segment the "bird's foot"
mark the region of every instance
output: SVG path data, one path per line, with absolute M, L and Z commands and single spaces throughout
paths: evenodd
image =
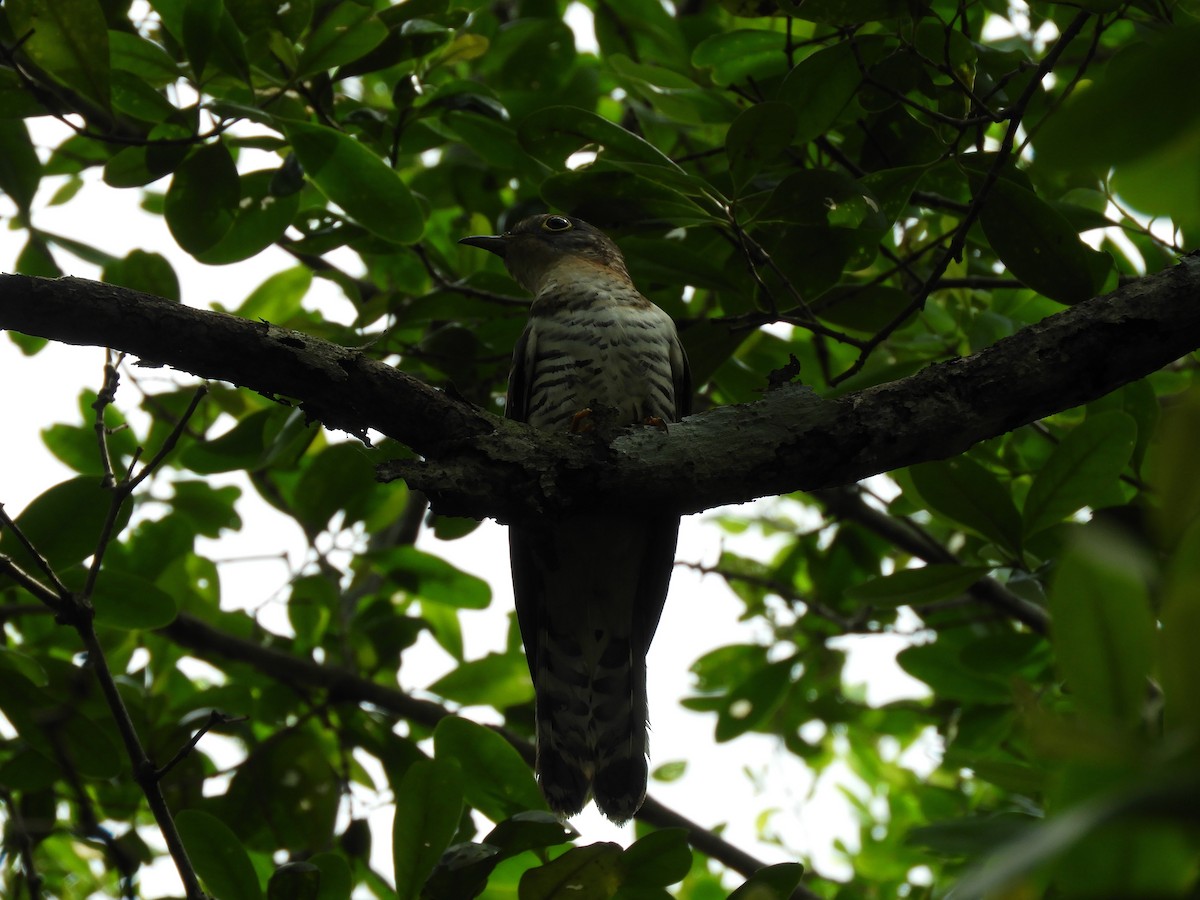
M 575 413 L 571 420 L 568 431 L 573 434 L 582 434 L 590 432 L 595 429 L 595 422 L 592 420 L 593 410 L 587 407 Z
M 643 419 L 643 425 L 656 428 L 664 432 L 664 433 L 668 431 L 668 427 L 666 423 L 661 417 L 655 416 L 648 416 Z

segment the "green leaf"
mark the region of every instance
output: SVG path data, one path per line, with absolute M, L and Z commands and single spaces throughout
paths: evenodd
M 105 267 L 101 275 L 104 281 L 178 302 L 181 296 L 179 282 L 171 263 L 161 254 L 134 248 L 125 258 Z
M 351 218 L 381 238 L 397 243 L 410 244 L 419 240 L 424 232 L 424 220 L 419 206 L 397 172 L 390 168 L 374 153 L 347 135 L 324 126 L 296 122 L 285 125 L 287 136 L 306 173 L 328 199 L 340 206 Z
M 803 865 L 796 863 L 782 863 L 761 868 L 749 879 L 729 896 L 729 900 L 788 900 L 799 885 L 804 873 Z
M 239 200 L 230 226 L 215 244 L 194 254 L 199 261 L 211 265 L 223 265 L 241 261 L 255 256 L 281 239 L 298 211 L 301 197 L 297 192 L 286 196 L 279 196 L 272 192 L 273 182 L 278 170 L 261 170 L 241 176 L 239 180 Z
M 1117 537 L 1098 529 L 1088 529 L 1064 552 L 1051 587 L 1049 605 L 1053 623 L 1052 636 L 1061 673 L 1079 709 L 1097 719 L 1133 728 L 1140 724 L 1147 695 L 1147 679 L 1150 674 L 1156 628 L 1141 573 L 1145 565 L 1134 549 Z
M 780 160 L 794 138 L 796 123 L 795 111 L 786 103 L 764 102 L 747 108 L 729 127 L 725 145 L 735 190 L 739 191 L 759 172 Z
M 931 462 L 909 468 L 913 483 L 925 502 L 933 510 L 993 541 L 1014 556 L 1019 556 L 1021 544 L 1021 519 L 1008 490 L 989 472 L 969 457 L 961 456 L 948 460 Z
M 987 575 L 991 568 L 984 566 L 964 566 L 948 564 L 932 564 L 919 568 L 902 570 L 850 588 L 846 593 L 847 598 L 857 602 L 883 606 L 918 605 L 956 598 L 972 585 Z
M 1146 32 L 1146 40 L 1134 41 L 1103 66 L 1095 68 L 1096 82 L 1073 94 L 1059 114 L 1047 117 L 1046 125 L 1036 137 L 1035 146 L 1039 165 L 1045 164 L 1074 171 L 1087 166 L 1107 169 L 1145 156 L 1166 147 L 1200 125 L 1200 113 L 1195 104 L 1177 104 L 1176 85 L 1200 83 L 1200 55 L 1195 52 L 1200 43 L 1200 24 L 1182 22 L 1169 28 Z M 1112 128 L 1114 120 L 1122 123 L 1122 128 Z
M 354 442 L 344 441 L 327 447 L 308 463 L 297 484 L 292 500 L 293 509 L 296 517 L 308 533 L 316 533 L 324 529 L 337 511 L 345 511 L 342 527 L 360 519 L 365 514 L 367 501 L 381 488 L 375 478 L 375 469 L 367 449 Z
M 95 620 L 97 624 L 128 630 L 139 629 L 152 629 L 165 626 L 175 619 L 179 605 L 177 599 L 151 582 L 137 575 L 117 570 L 106 564 L 98 579 L 92 599 L 95 610 Z
M 1200 479 L 1196 478 L 1195 448 L 1200 445 L 1200 390 L 1193 388 L 1164 408 L 1161 426 L 1157 429 L 1156 440 L 1150 451 L 1150 481 L 1158 500 L 1152 515 L 1159 544 L 1171 548 L 1200 515 Z
M 1036 474 L 1025 501 L 1023 515 L 1026 539 L 1046 528 L 1058 523 L 1084 506 L 1098 503 L 1104 493 L 1121 474 L 1131 458 L 1137 439 L 1137 427 L 1132 417 L 1116 410 L 1090 416 L 1067 435 Z
M 238 316 L 249 319 L 262 320 L 278 324 L 287 322 L 301 310 L 301 303 L 312 285 L 312 270 L 302 265 L 271 275 L 249 295 L 235 311 Z
M 1112 266 L 1112 258 L 1106 253 L 1094 250 L 1080 240 L 1075 230 L 1065 217 L 1031 191 L 1001 176 L 994 183 L 980 213 L 980 223 L 995 252 L 1014 276 L 1046 297 L 1067 304 L 1080 302 L 1098 294 Z
M 351 3 L 336 4 L 309 37 L 300 56 L 294 78 L 305 79 L 317 73 L 351 62 L 364 56 L 381 43 L 388 35 L 388 27 L 375 16 L 370 6 L 361 6 Z
M 236 217 L 240 198 L 240 186 L 235 164 L 225 144 L 219 140 L 203 146 L 191 154 L 176 171 L 165 197 L 165 216 L 168 227 L 179 246 L 192 255 L 197 255 L 216 246 L 231 228 Z
M 320 886 L 317 900 L 350 900 L 353 881 L 350 866 L 341 855 L 331 852 L 323 852 L 310 857 L 308 861 L 320 870 Z
M 40 182 L 42 167 L 31 141 L 25 122 L 21 120 L 0 119 L 0 190 L 9 196 L 23 214 L 27 214 Z
M 998 704 L 1011 702 L 1012 692 L 1005 678 L 972 671 L 962 662 L 960 645 L 942 635 L 935 642 L 906 648 L 897 654 L 896 661 L 904 671 L 929 685 L 937 697 L 958 700 L 970 703 Z
M 797 143 L 806 143 L 823 134 L 831 127 L 855 94 L 862 80 L 861 60 L 874 61 L 882 52 L 881 42 L 867 39 L 856 43 L 842 42 L 813 54 L 800 62 L 789 72 L 780 88 L 778 98 L 793 107 L 797 111 L 795 139 Z
M 712 68 L 712 80 L 723 88 L 751 77 L 760 81 L 784 74 L 788 67 L 788 59 L 785 50 L 785 34 L 771 30 L 748 29 L 736 29 L 713 34 L 700 42 L 692 53 L 692 63 L 696 68 Z
M 514 748 L 497 733 L 485 727 L 458 717 L 450 716 L 439 721 L 434 733 L 435 757 L 441 760 L 458 760 L 464 779 L 464 795 L 468 803 L 493 822 L 500 822 L 518 813 L 529 810 L 546 810 L 546 805 L 529 767 Z
M 912 8 L 906 0 L 780 0 L 780 8 L 784 13 L 802 20 L 831 25 L 851 25 L 910 16 Z
M 564 106 L 549 106 L 537 110 L 522 120 L 517 130 L 517 136 L 521 145 L 529 154 L 555 168 L 562 169 L 567 158 L 578 151 L 593 145 L 608 158 L 626 159 L 678 170 L 678 166 L 656 147 L 617 124 L 586 110 Z
M 692 865 L 692 853 L 688 843 L 687 831 L 683 828 L 667 828 L 654 831 L 641 838 L 624 851 L 620 859 L 623 884 L 662 887 L 677 883 L 686 876 Z
M 208 892 L 224 900 L 261 900 L 263 894 L 255 869 L 240 840 L 220 818 L 199 810 L 185 809 L 175 814 L 175 822 L 192 864 Z
M 621 53 L 613 53 L 606 61 L 625 88 L 641 97 L 669 120 L 690 125 L 705 126 L 733 121 L 740 109 L 723 95 L 705 89 L 686 76 L 665 67 L 635 62 Z
M 140 77 L 154 87 L 161 88 L 176 82 L 180 76 L 179 68 L 173 59 L 157 44 L 139 35 L 112 29 L 108 30 L 111 68 L 113 72 L 120 71 Z
M 202 76 L 218 39 L 222 17 L 225 13 L 224 0 L 184 0 L 182 10 L 182 39 L 194 72 L 198 79 Z
M 515 856 L 527 850 L 535 850 L 557 845 L 578 837 L 578 833 L 569 824 L 562 821 L 553 813 L 542 810 L 532 810 L 518 813 L 500 823 L 484 837 L 484 843 L 499 850 L 496 861 Z
M 777 710 L 786 696 L 791 683 L 791 675 L 794 664 L 792 660 L 784 660 L 755 669 L 750 676 L 735 686 L 729 693 L 716 726 L 715 735 L 719 742 L 728 741 L 760 726 Z
M 328 845 L 333 836 L 340 798 L 340 778 L 329 759 L 337 752 L 331 744 L 332 737 L 309 726 L 290 731 L 283 729 L 256 747 L 237 769 L 221 806 L 222 818 L 234 828 L 242 840 L 268 835 L 272 846 L 295 852 L 311 852 Z
M 1200 682 L 1200 653 L 1196 653 L 1195 638 L 1200 632 L 1200 558 L 1200 520 L 1192 524 L 1180 541 L 1169 563 L 1161 615 L 1161 665 L 1163 693 L 1165 700 L 1165 721 L 1168 732 L 1186 734 L 1195 745 L 1200 739 L 1200 693 L 1194 689 Z
M 396 890 L 399 900 L 418 900 L 422 887 L 458 829 L 463 803 L 463 776 L 457 759 L 418 760 L 410 766 L 395 793 L 396 805 L 393 829 L 393 855 Z
M 488 705 L 501 709 L 532 701 L 534 695 L 526 662 L 520 653 L 491 653 L 480 659 L 458 665 L 449 673 L 428 687 L 431 693 L 463 705 Z
M 401 546 L 390 549 L 377 557 L 390 578 L 421 599 L 457 608 L 482 609 L 488 606 L 491 600 L 491 589 L 486 581 L 457 569 L 447 561 L 409 546 Z
M 319 868 L 308 862 L 288 862 L 279 867 L 272 875 L 268 883 L 267 900 L 319 900 L 322 873 Z
M 111 505 L 113 493 L 102 488 L 98 477 L 80 476 L 51 487 L 36 498 L 16 518 L 17 525 L 41 555 L 59 572 L 83 560 L 94 552 Z M 40 571 L 9 529 L 0 534 L 0 552 L 8 555 L 28 572 L 36 575 Z M 117 536 L 129 519 L 130 505 L 124 503 L 112 535 Z
M 104 12 L 98 0 L 7 0 L 5 5 L 13 36 L 25 39 L 21 48 L 37 66 L 65 85 L 92 101 L 105 111 L 110 104 L 108 32 Z
M 610 900 L 620 872 L 622 851 L 619 845 L 612 843 L 596 843 L 588 846 L 573 848 L 551 862 L 525 872 L 520 881 L 519 895 L 522 900 Z
M 558 173 L 547 178 L 541 185 L 542 196 L 549 204 L 564 209 L 571 209 L 592 222 L 669 222 L 678 226 L 690 224 L 712 224 L 716 218 L 683 193 L 665 185 L 662 181 L 624 171 L 599 169 L 594 166 L 583 170 Z
M 43 668 L 35 658 L 7 647 L 0 647 L 0 668 L 20 675 L 37 687 L 46 687 L 48 683 L 48 678 Z

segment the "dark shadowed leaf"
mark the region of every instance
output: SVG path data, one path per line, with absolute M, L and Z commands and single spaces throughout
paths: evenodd
M 11 198 L 21 211 L 27 212 L 39 185 L 41 174 L 41 164 L 31 142 L 28 130 L 23 120 L 0 119 L 0 190 Z
M 380 44 L 388 35 L 387 26 L 374 15 L 370 7 L 351 4 L 335 5 L 308 38 L 298 62 L 295 77 L 305 78 L 321 71 L 334 68 L 360 58 Z
M 256 871 L 239 839 L 221 819 L 200 810 L 186 809 L 175 814 L 175 822 L 190 859 L 208 892 L 225 900 L 261 900 L 263 895 Z
M 176 171 L 166 195 L 165 217 L 172 234 L 179 245 L 194 256 L 217 245 L 234 224 L 240 199 L 240 187 L 235 163 L 223 142 L 217 141 L 197 149 Z
M 15 36 L 25 38 L 21 48 L 40 68 L 102 109 L 107 109 L 109 102 L 109 56 L 108 35 L 103 8 L 98 0 L 8 0 L 5 5 L 10 25 Z
M 485 727 L 461 718 L 450 716 L 439 722 L 434 734 L 435 757 L 444 760 L 457 760 L 463 772 L 464 795 L 467 802 L 493 822 L 500 822 L 520 812 L 546 809 L 545 802 L 529 767 L 514 748 L 497 733 Z
M 681 881 L 690 869 L 692 861 L 692 852 L 688 844 L 686 829 L 681 828 L 669 828 L 651 832 L 638 840 L 625 850 L 621 857 L 622 880 L 625 885 L 664 887 Z
M 804 872 L 803 865 L 796 863 L 784 863 L 764 867 L 759 870 L 749 879 L 729 896 L 729 900 L 787 900 L 799 884 Z
M 308 862 L 288 862 L 279 867 L 268 880 L 267 900 L 319 900 L 322 872 L 318 867 Z
M 396 890 L 399 900 L 417 900 L 425 882 L 458 829 L 463 800 L 463 779 L 458 760 L 452 759 L 420 760 L 410 766 L 396 792 L 396 808 L 393 830 L 393 856 Z
M 520 900 L 565 900 L 569 897 L 581 900 L 609 900 L 620 881 L 621 847 L 613 843 L 598 843 L 587 846 L 574 848 L 548 864 L 527 871 L 520 879 Z
M 768 102 L 749 107 L 729 127 L 726 138 L 726 151 L 735 188 L 740 189 L 758 173 L 779 160 L 792 142 L 796 126 L 795 112 L 788 104 Z
M 1128 463 L 1137 439 L 1137 426 L 1131 416 L 1116 410 L 1090 416 L 1066 436 L 1037 473 L 1026 497 L 1023 512 L 1024 527 L 1026 538 L 1061 521 L 1086 505 L 1099 505 L 1104 494 L 1121 474 Z
M 1065 217 L 1031 191 L 1001 176 L 996 180 L 980 214 L 980 222 L 994 250 L 1014 276 L 1045 296 L 1063 303 L 1078 303 L 1099 293 L 1113 264 L 1109 254 L 1094 250 L 1080 240 L 1076 231 Z
M 1008 490 L 988 470 L 966 456 L 914 466 L 910 470 L 913 482 L 921 496 L 929 507 L 998 544 L 1010 553 L 1019 554 L 1021 538 L 1021 519 Z
M 1062 557 L 1050 591 L 1050 610 L 1054 621 L 1053 637 L 1060 670 L 1079 709 L 1102 721 L 1112 721 L 1131 728 L 1141 720 L 1152 660 L 1156 629 L 1141 571 L 1144 567 L 1135 550 L 1109 534 L 1093 529 L 1084 532 Z
M 982 566 L 966 566 L 933 564 L 919 568 L 903 570 L 851 588 L 847 593 L 848 598 L 863 603 L 889 606 L 923 604 L 954 598 L 961 595 L 967 588 L 987 575 L 990 569 Z
M 50 488 L 33 500 L 16 518 L 17 525 L 37 550 L 55 569 L 60 571 L 83 560 L 94 552 L 111 505 L 113 494 L 102 487 L 98 477 L 80 476 Z M 9 529 L 0 534 L 0 552 L 10 556 L 29 572 L 35 574 L 40 571 Z M 114 535 L 119 534 L 130 515 L 130 504 L 124 504 L 117 518 Z

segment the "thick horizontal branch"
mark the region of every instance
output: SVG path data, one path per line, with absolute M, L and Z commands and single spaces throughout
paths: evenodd
M 821 399 L 811 389 L 793 384 L 768 393 L 758 402 L 714 409 L 671 426 L 668 435 L 650 427 L 627 431 L 605 448 L 564 436 L 533 436 L 517 425 L 457 446 L 453 458 L 395 462 L 384 468 L 426 492 L 436 510 L 512 519 L 571 501 L 594 508 L 645 507 L 693 512 L 759 497 L 841 486 L 915 463 L 957 455 L 979 442 L 1097 398 L 1168 365 L 1200 347 L 1200 255 L 1193 254 L 1174 267 L 1053 315 L 971 356 L 931 365 L 914 375 L 832 399 Z
M 828 400 L 801 386 L 781 387 L 754 403 L 711 410 L 663 430 L 648 428 L 623 432 L 607 444 L 595 437 L 548 434 L 499 419 L 355 351 L 264 323 L 193 309 L 136 292 L 80 280 L 0 276 L 0 326 L 59 341 L 115 347 L 193 373 L 292 398 L 328 426 L 360 435 L 372 427 L 413 448 L 424 461 L 396 461 L 384 471 L 427 493 L 437 512 L 512 520 L 576 505 L 593 509 L 642 507 L 692 512 L 758 497 L 842 485 L 917 462 L 956 455 L 978 442 L 1096 398 L 1167 365 L 1200 346 L 1200 257 L 1190 256 L 1174 267 L 1058 313 L 969 357 L 933 365 L 912 376 Z
M 190 307 L 130 289 L 77 278 L 50 279 L 0 274 L 0 327 L 68 344 L 110 347 L 138 356 L 144 364 L 163 364 L 202 377 L 230 382 L 269 395 L 296 399 L 310 416 L 331 428 L 362 436 L 373 427 L 423 454 L 434 452 L 443 442 L 489 433 L 492 416 L 362 353 L 265 322 Z

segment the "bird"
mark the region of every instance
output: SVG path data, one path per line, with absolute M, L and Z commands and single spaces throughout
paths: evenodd
M 579 813 L 591 798 L 603 814 L 619 825 L 633 817 L 645 799 L 648 774 L 647 652 L 662 613 L 674 565 L 680 515 L 674 512 L 602 512 L 583 509 L 543 522 L 510 524 L 509 541 L 516 612 L 535 693 L 536 774 L 549 808 L 564 819 Z M 514 349 L 505 409 L 505 417 L 549 431 L 587 432 L 592 413 L 616 414 L 616 424 L 665 426 L 690 414 L 692 388 L 687 359 L 672 318 L 635 289 L 620 249 L 606 234 L 579 218 L 555 213 L 527 217 L 502 234 L 464 237 L 459 242 L 497 254 L 515 280 L 533 295 L 528 322 Z

